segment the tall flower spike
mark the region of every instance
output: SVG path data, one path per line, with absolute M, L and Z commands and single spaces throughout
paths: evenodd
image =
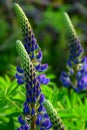
M 36 75 L 36 71 L 28 55 L 28 54 L 23 45 L 21 42 L 22 41 L 17 40 L 17 50 L 21 60 L 21 65 L 22 69 L 20 70 L 23 70 L 24 81 L 26 88 L 26 100 L 24 104 L 24 110 L 23 108 L 24 118 L 21 116 L 19 116 L 18 120 L 21 125 L 19 129 L 18 127 L 18 130 L 36 130 L 38 128 L 41 130 L 49 130 L 51 126 L 51 123 L 49 117 L 43 116 L 47 114 L 46 111 L 46 110 L 43 105 L 44 100 L 44 96 L 41 92 L 40 83 L 37 76 Z M 22 77 L 17 75 L 17 78 L 21 78 Z
M 62 121 L 58 115 L 55 109 L 49 100 L 45 100 L 44 103 L 44 105 L 46 109 L 52 123 L 53 130 L 64 130 L 65 129 L 63 125 Z
M 84 51 L 80 43 L 79 39 L 71 22 L 68 15 L 65 13 L 64 12 L 63 16 L 65 28 L 65 35 L 66 35 L 69 47 L 69 58 L 67 62 L 67 66 L 68 70 L 67 72 L 62 72 L 60 79 L 61 83 L 62 81 L 63 86 L 67 87 L 71 88 L 70 87 L 74 89 L 77 92 L 79 92 L 83 90 L 87 89 L 87 74 L 86 76 L 87 70 L 86 68 L 87 64 L 87 57 L 85 57 L 83 56 L 84 52 Z
M 18 22 L 22 30 L 24 39 L 24 45 L 26 50 L 29 55 L 29 56 L 32 61 L 32 62 L 34 65 L 37 71 L 41 72 L 45 71 L 48 67 L 48 65 L 46 64 L 41 65 L 43 64 L 41 64 L 42 56 L 42 52 L 39 46 L 38 45 L 37 41 L 34 35 L 33 31 L 29 22 L 25 14 L 21 8 L 16 2 L 14 5 L 14 7 L 15 13 L 18 20 Z
M 63 16 L 64 20 L 65 30 L 65 35 L 66 35 L 69 47 L 69 51 L 70 55 L 69 56 L 68 65 L 71 66 L 75 64 L 78 64 L 82 58 L 84 51 L 80 43 L 80 41 L 74 28 L 67 14 L 65 12 L 64 14 L 64 18 Z

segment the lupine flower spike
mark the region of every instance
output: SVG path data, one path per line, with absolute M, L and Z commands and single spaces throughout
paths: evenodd
M 41 64 L 42 58 L 42 52 L 39 46 L 38 45 L 37 41 L 34 34 L 30 24 L 25 14 L 21 8 L 16 2 L 14 5 L 14 7 L 15 13 L 18 20 L 18 22 L 22 30 L 24 39 L 24 45 L 26 50 L 29 55 L 31 60 L 35 67 L 37 71 L 41 72 L 45 71 L 48 67 L 48 65 L 46 64 Z
M 49 116 L 50 116 L 50 119 L 52 123 L 52 126 L 53 130 L 65 130 L 65 128 L 62 122 L 62 121 L 58 115 L 55 109 L 49 100 L 45 99 L 44 103 L 43 104 L 45 107 Z
M 65 28 L 65 32 L 69 47 L 69 58 L 67 62 L 67 67 L 68 71 L 66 72 L 62 72 L 60 79 L 61 83 L 62 81 L 63 86 L 67 87 L 68 88 L 72 88 L 77 92 L 81 92 L 83 90 L 87 89 L 87 67 L 86 69 L 87 65 L 87 57 L 83 56 L 84 52 L 84 51 L 80 43 L 80 41 L 71 22 L 68 15 L 65 13 L 64 12 L 63 16 Z
M 17 81 L 20 85 L 23 84 L 25 84 L 26 90 L 26 102 L 25 100 L 23 111 L 24 115 L 18 117 L 18 120 L 21 125 L 18 129 L 19 130 L 48 130 L 55 124 L 51 124 L 50 118 L 49 120 L 50 111 L 47 115 L 47 113 L 45 108 L 43 105 L 45 98 L 41 91 L 41 84 L 43 84 L 45 85 L 49 83 L 49 78 L 46 78 L 46 75 L 41 73 L 39 76 L 40 71 L 41 72 L 44 72 L 48 67 L 48 65 L 46 64 L 41 65 L 42 57 L 42 52 L 36 41 L 33 31 L 29 22 L 25 14 L 21 8 L 18 4 L 14 4 L 14 7 L 17 18 L 20 25 L 22 29 L 23 33 L 24 41 L 24 46 L 18 39 L 17 44 L 17 48 L 19 55 L 21 59 L 21 66 L 18 66 L 16 75 Z M 58 126 L 56 125 L 57 130 L 61 130 L 59 124 L 58 125 Z M 54 114 L 54 111 L 51 110 L 51 114 L 53 112 Z M 57 118 L 57 113 L 56 115 L 56 120 Z M 37 71 L 39 72 L 37 75 Z M 56 123 L 54 122 L 52 122 L 52 123 Z M 57 122 L 58 124 L 58 121 Z
M 21 114 L 18 118 L 18 120 L 21 125 L 18 129 L 19 130 L 36 130 L 36 128 L 40 130 L 49 130 L 51 126 L 52 126 L 48 115 L 47 114 L 45 107 L 43 105 L 44 100 L 44 96 L 41 92 L 40 83 L 37 76 L 36 75 L 36 71 L 28 55 L 28 54 L 23 45 L 21 42 L 22 41 L 17 40 L 17 50 L 21 60 L 21 68 L 18 67 L 17 69 L 20 74 L 21 72 L 21 75 L 17 74 L 16 75 L 17 80 L 19 84 L 21 84 L 25 83 L 26 89 L 26 101 L 24 102 L 24 106 L 23 111 L 24 115 L 22 117 Z
M 34 66 L 36 70 L 37 71 L 39 72 L 43 72 L 47 70 L 48 66 L 45 62 L 45 64 L 41 64 L 42 58 L 42 52 L 39 46 L 38 45 L 37 41 L 34 35 L 33 31 L 29 22 L 25 14 L 21 8 L 16 2 L 14 5 L 14 7 L 15 13 L 18 20 L 18 22 L 22 30 L 24 39 L 24 46 Z M 50 81 L 50 79 L 45 76 L 47 75 L 43 74 L 39 74 L 37 78 L 38 78 L 38 79 L 41 84 L 48 84 Z M 23 80 L 18 81 L 22 83 L 23 83 Z M 19 65 L 18 68 L 20 67 Z

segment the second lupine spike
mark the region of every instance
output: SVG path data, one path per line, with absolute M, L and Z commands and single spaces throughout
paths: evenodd
M 78 64 L 80 60 L 81 59 L 84 52 L 84 51 L 80 43 L 80 41 L 74 28 L 72 24 L 68 15 L 66 14 L 68 13 L 65 13 L 63 14 L 64 18 L 63 16 L 64 23 L 65 27 L 64 25 L 65 29 L 65 34 L 67 38 L 69 49 L 70 54 L 68 62 L 68 65 L 72 66 L 74 64 Z
M 60 79 L 61 83 L 62 81 L 63 86 L 67 87 L 68 88 L 73 88 L 76 92 L 80 92 L 84 90 L 87 90 L 87 68 L 86 70 L 87 66 L 87 57 L 84 57 L 84 51 L 81 44 L 79 39 L 73 26 L 68 15 L 65 12 L 63 15 L 65 31 L 65 32 L 67 39 L 69 47 L 69 56 L 67 64 L 68 71 L 66 72 L 62 72 Z
M 34 36 L 34 34 L 30 24 L 25 14 L 20 6 L 16 3 L 15 2 L 14 7 L 15 11 L 17 19 L 18 19 L 18 22 L 22 30 L 24 39 L 25 47 L 26 51 L 27 49 L 28 54 L 32 54 L 30 55 L 34 54 L 32 53 L 34 50 L 35 49 L 39 49 L 38 45 Z M 36 46 L 38 47 L 35 47 Z
M 41 92 L 40 83 L 36 75 L 36 72 L 34 67 L 28 55 L 28 54 L 25 49 L 21 41 L 17 40 L 17 50 L 19 55 L 21 59 L 21 67 L 22 67 L 21 71 L 22 71 L 24 75 L 24 80 L 25 78 L 24 82 L 26 87 L 26 100 L 24 104 L 24 110 L 23 108 L 24 118 L 21 116 L 18 117 L 18 120 L 21 125 L 18 129 L 19 130 L 36 130 L 36 128 L 39 128 L 41 130 L 49 130 L 51 126 L 51 124 L 50 120 L 48 116 L 44 116 L 47 115 L 46 110 L 43 105 L 44 100 L 44 96 Z M 21 76 L 17 76 L 17 79 L 20 80 Z M 20 70 L 20 68 L 16 69 L 19 70 Z
M 42 52 L 39 46 L 38 45 L 37 41 L 35 37 L 32 29 L 28 19 L 20 6 L 16 3 L 15 2 L 14 7 L 15 13 L 18 20 L 18 22 L 22 30 L 24 39 L 24 45 L 26 50 L 30 57 L 30 58 L 32 61 L 34 65 L 36 70 L 40 72 L 41 72 L 45 71 L 48 67 L 48 65 L 46 64 L 41 65 L 43 64 L 41 64 L 42 56 Z
M 17 43 L 17 50 L 21 58 L 21 65 L 24 71 L 27 71 L 27 74 L 29 72 L 30 60 L 30 58 L 29 58 L 27 53 L 25 49 L 24 48 L 24 47 L 21 42 L 22 41 L 17 40 L 16 45 Z
M 65 129 L 63 125 L 62 121 L 58 115 L 55 109 L 49 100 L 46 99 L 44 102 L 44 105 L 46 109 L 48 114 L 50 117 L 50 119 L 52 123 L 53 130 L 64 130 Z

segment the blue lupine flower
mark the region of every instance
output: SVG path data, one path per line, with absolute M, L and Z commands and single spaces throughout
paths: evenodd
M 37 120 L 36 121 L 37 126 L 39 126 L 40 130 L 44 129 L 43 130 L 49 130 L 52 127 L 52 125 L 49 119 L 49 117 L 48 114 L 46 113 L 46 109 L 43 106 L 41 107 L 41 112 L 42 114 L 41 115 L 39 114 L 37 115 Z M 45 113 L 43 114 L 43 113 Z M 42 116 L 43 115 L 43 116 Z
M 24 107 L 23 111 L 25 115 L 29 114 L 30 113 L 30 109 L 27 103 L 24 103 Z
M 19 123 L 22 125 L 26 124 L 25 123 L 25 120 L 21 117 L 23 116 L 19 116 L 18 119 Z
M 15 76 L 17 79 L 18 84 L 24 84 L 24 71 L 19 65 L 17 68 L 17 72 Z
M 22 84 L 22 80 L 24 84 L 25 82 L 26 94 L 26 101 L 25 101 L 23 110 L 24 116 L 25 117 L 23 120 L 22 116 L 19 116 L 18 120 L 21 125 L 18 129 L 23 130 L 29 130 L 31 128 L 32 130 L 35 125 L 37 125 L 40 129 L 49 130 L 51 126 L 51 124 L 50 120 L 48 116 L 43 116 L 47 114 L 46 111 L 46 110 L 43 105 L 44 99 L 45 98 L 43 94 L 41 92 L 40 84 L 43 83 L 43 84 L 47 84 L 49 81 L 49 79 L 45 77 L 47 76 L 43 74 L 42 74 L 38 76 L 37 74 L 36 76 L 36 70 L 31 61 L 24 47 L 20 41 L 17 41 L 17 48 L 19 55 L 21 59 L 21 65 L 20 70 L 23 70 L 23 74 L 22 72 L 21 74 L 19 70 L 17 74 L 16 72 L 16 77 L 19 84 Z M 40 117 L 41 117 L 41 120 L 38 119 L 37 120 L 36 115 Z M 30 120 L 30 124 L 29 122 Z
M 15 4 L 14 7 L 15 11 L 18 21 L 23 33 L 24 41 L 24 46 L 26 50 L 29 55 L 29 56 L 35 67 L 37 71 L 41 72 L 45 71 L 48 67 L 48 65 L 46 64 L 41 64 L 42 58 L 42 52 L 39 46 L 38 45 L 37 41 L 34 34 L 31 26 L 25 14 L 18 4 Z
M 29 126 L 23 118 L 24 117 L 20 116 L 19 115 L 18 120 L 21 125 L 17 130 L 30 130 L 30 127 Z
M 43 64 L 41 63 L 42 59 L 42 52 L 40 48 L 37 43 L 37 41 L 34 35 L 33 31 L 29 22 L 23 11 L 18 4 L 15 4 L 14 6 L 17 18 L 22 29 L 24 38 L 24 47 L 20 41 L 17 41 L 17 48 L 19 55 L 21 59 L 21 66 L 18 66 L 17 68 L 17 72 L 16 77 L 19 84 L 25 84 L 26 92 L 26 99 L 24 104 L 23 113 L 24 114 L 23 117 L 18 118 L 18 120 L 21 125 L 18 129 L 19 130 L 31 130 L 29 129 L 36 130 L 36 129 L 43 130 L 48 130 L 50 129 L 52 125 L 50 121 L 49 117 L 44 106 L 43 105 L 45 97 L 44 96 L 41 91 L 41 84 L 47 84 L 50 82 L 49 78 L 46 78 L 46 75 L 41 73 L 42 74 L 37 75 L 36 72 L 45 72 L 43 71 L 47 70 L 48 66 L 47 64 Z M 59 116 L 57 119 L 57 114 L 54 114 L 54 119 L 53 117 L 54 122 L 53 122 L 55 127 L 52 128 L 55 128 L 63 130 L 62 124 L 59 120 Z M 51 114 L 55 113 L 55 112 L 51 110 L 50 112 Z M 55 121 L 57 121 L 56 127 L 55 125 Z
M 25 124 L 20 126 L 17 130 L 30 130 L 30 128 L 28 124 L 27 123 Z
M 39 103 L 42 104 L 44 102 L 44 98 L 45 98 L 43 94 L 40 95 Z
M 38 76 L 38 79 L 41 84 L 48 84 L 50 81 L 50 79 L 45 77 L 47 76 L 44 74 L 42 74 Z
M 66 36 L 69 43 L 69 58 L 67 62 L 67 66 L 68 70 L 67 72 L 62 72 L 61 74 L 60 81 L 62 82 L 63 86 L 67 87 L 72 88 L 76 91 L 74 92 L 79 92 L 85 90 L 87 90 L 87 57 L 84 57 L 83 55 L 84 51 L 81 45 L 78 37 L 69 18 L 67 14 L 65 12 L 64 15 L 65 24 L 66 32 Z
M 63 86 L 68 87 L 70 87 L 71 83 L 71 82 L 70 78 L 68 74 L 64 72 L 62 72 L 60 79 L 61 83 L 62 81 Z
M 24 72 L 24 70 L 19 66 L 18 65 L 17 70 L 18 72 L 23 74 Z
M 47 119 L 43 121 L 41 125 L 43 128 L 49 129 L 51 125 L 50 121 L 48 120 L 50 119 Z

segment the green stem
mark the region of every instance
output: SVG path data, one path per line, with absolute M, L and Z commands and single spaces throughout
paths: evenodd
M 31 130 L 36 130 L 36 125 L 35 120 L 36 122 L 36 116 L 34 116 L 32 117 Z
M 32 119 L 31 126 L 31 130 L 36 130 L 36 115 L 35 114 L 33 115 L 31 121 Z M 32 109 L 33 107 L 35 111 L 35 105 L 32 105 Z

